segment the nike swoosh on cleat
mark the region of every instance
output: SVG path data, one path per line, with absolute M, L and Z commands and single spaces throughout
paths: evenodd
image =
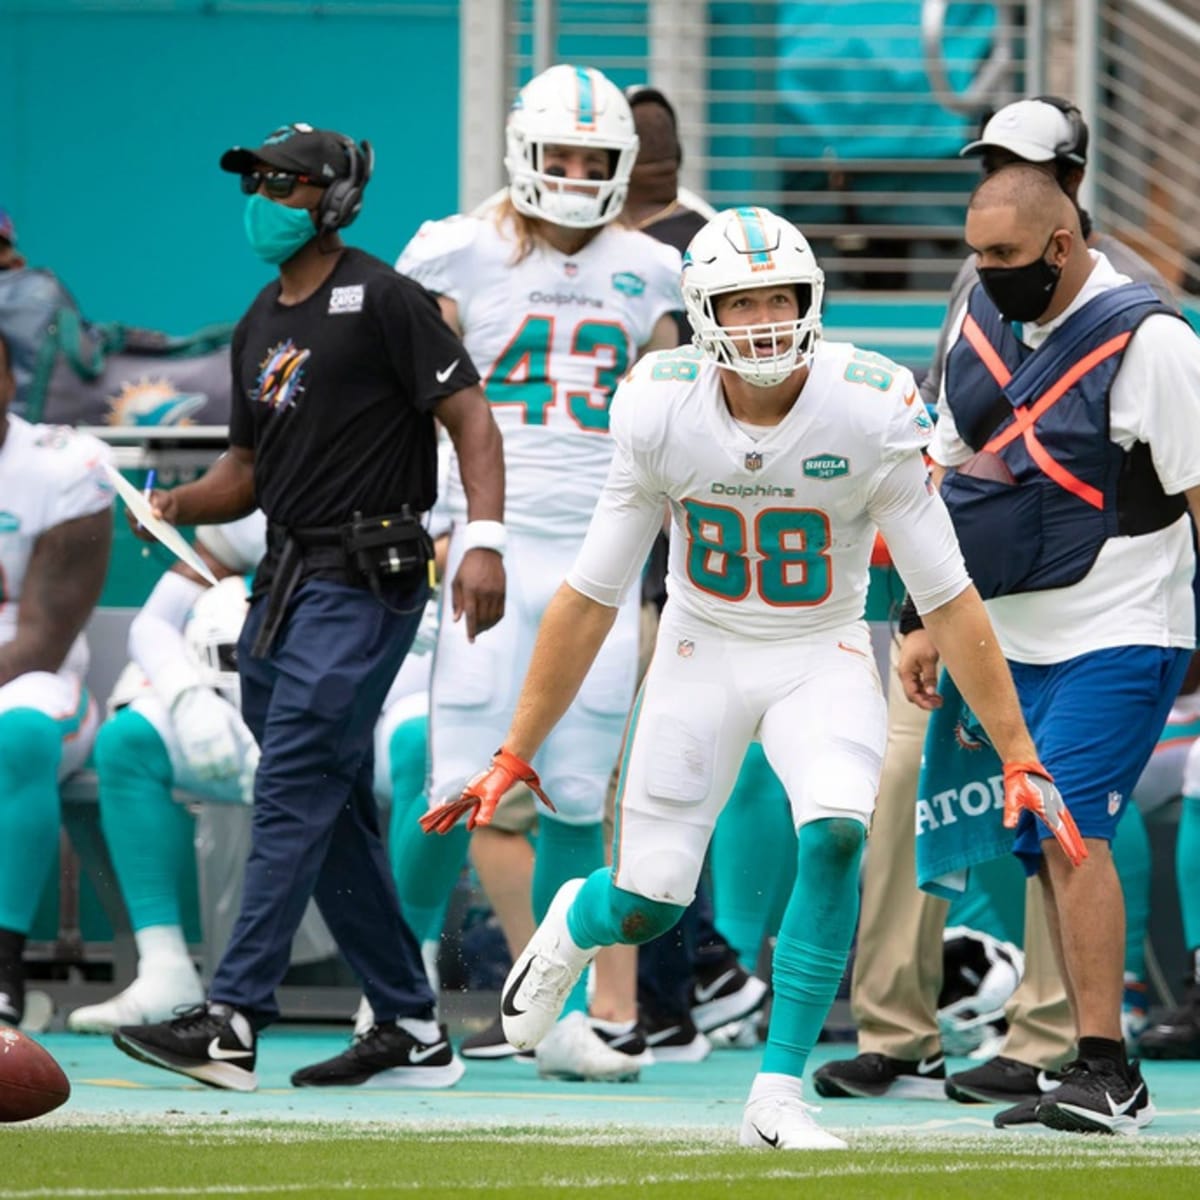
M 773 1137 L 769 1137 L 756 1125 L 752 1125 L 755 1131 L 765 1143 L 769 1145 L 773 1148 L 777 1148 L 780 1140 L 778 1133 Z
M 917 1063 L 916 1069 L 916 1073 L 920 1075 L 927 1075 L 940 1069 L 944 1064 L 944 1057 L 940 1055 L 933 1059 L 923 1059 Z
M 208 1058 L 219 1060 L 228 1060 L 252 1057 L 252 1050 L 226 1050 L 220 1046 L 218 1038 L 213 1038 L 208 1047 Z
M 428 1046 L 420 1050 L 415 1049 L 410 1052 L 409 1059 L 410 1063 L 415 1064 L 421 1064 L 441 1051 L 447 1044 L 444 1040 L 431 1046 Z
M 445 383 L 459 364 L 460 360 L 456 358 L 448 367 L 443 370 L 435 371 L 435 375 L 438 383 Z
M 523 1015 L 526 1010 L 520 1010 L 515 1007 L 513 1000 L 529 972 L 533 963 L 532 955 L 520 974 L 502 998 L 501 1010 L 503 1015 L 513 1017 Z
M 723 986 L 736 976 L 736 970 L 730 969 L 722 974 L 711 984 L 706 986 L 696 985 L 694 991 L 697 1002 L 702 1004 L 710 1001 Z

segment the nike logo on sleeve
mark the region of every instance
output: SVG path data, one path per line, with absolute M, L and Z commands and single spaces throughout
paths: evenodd
M 435 374 L 438 384 L 445 383 L 454 371 L 459 365 L 460 359 L 456 358 L 452 363 L 443 370 L 435 371 Z

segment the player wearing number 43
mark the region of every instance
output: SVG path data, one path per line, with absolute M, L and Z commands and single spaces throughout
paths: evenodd
M 1078 862 L 1084 850 L 1056 789 L 1039 764 L 987 614 L 966 572 L 944 504 L 929 484 L 920 449 L 931 431 L 908 371 L 877 355 L 820 339 L 823 276 L 805 239 L 794 227 L 761 207 L 721 212 L 696 235 L 684 257 L 683 294 L 699 347 L 649 355 L 619 387 L 613 406 L 614 462 L 580 554 L 547 610 L 504 749 L 443 814 L 445 823 L 466 811 L 483 823 L 515 778 L 538 783 L 529 763 L 576 693 L 638 572 L 667 502 L 672 518 L 668 597 L 651 666 L 634 709 L 620 792 L 614 866 L 563 886 L 501 993 L 505 1035 L 517 1047 L 536 1044 L 553 1022 L 562 996 L 601 945 L 647 941 L 671 926 L 692 897 L 713 828 L 750 742 L 758 738 L 788 794 L 799 842 L 798 874 L 773 955 L 775 1000 L 762 1065 L 745 1107 L 740 1144 L 761 1149 L 838 1149 L 846 1144 L 817 1126 L 802 1099 L 801 1075 L 844 971 L 857 913 L 859 862 L 875 798 L 885 738 L 885 706 L 863 616 L 871 544 L 879 528 L 948 666 L 1005 761 L 1005 821 L 1015 823 L 1022 808 L 1044 813 L 1069 854 Z
M 639 142 L 625 96 L 599 70 L 563 64 L 543 72 L 522 88 L 508 120 L 506 166 L 511 186 L 483 213 L 426 223 L 402 253 L 397 268 L 438 295 L 444 315 L 480 368 L 486 394 L 503 436 L 506 467 L 505 540 L 487 544 L 503 551 L 511 588 L 503 622 L 470 645 L 460 625 L 443 618 L 436 649 L 430 713 L 431 799 L 455 797 L 505 735 L 542 614 L 579 549 L 613 454 L 608 410 L 616 385 L 640 352 L 678 344 L 680 252 L 619 223 Z M 539 819 L 528 931 L 565 881 L 604 864 L 602 825 L 607 788 L 635 688 L 639 607 L 632 593 L 578 698 L 549 740 L 540 763 L 558 810 Z M 437 937 L 435 925 L 465 859 L 466 836 L 428 839 L 413 822 L 399 845 L 401 903 L 419 938 Z M 566 1006 L 568 1017 L 537 1056 L 540 1072 L 557 1077 L 599 1079 L 637 1074 L 631 1056 L 605 1044 L 581 1016 L 587 1002 L 582 987 Z M 456 470 L 449 471 L 448 505 L 455 524 L 448 555 L 450 572 L 476 540 L 466 524 Z M 633 1017 L 632 986 L 627 1015 L 597 1007 L 597 1017 Z

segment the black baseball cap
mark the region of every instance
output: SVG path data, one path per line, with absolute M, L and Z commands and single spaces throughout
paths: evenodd
M 250 174 L 259 161 L 279 170 L 306 176 L 314 183 L 323 185 L 351 174 L 351 165 L 345 137 L 337 132 L 317 129 L 302 122 L 281 127 L 269 134 L 258 148 L 232 147 L 221 156 L 220 166 L 223 170 L 240 175 Z

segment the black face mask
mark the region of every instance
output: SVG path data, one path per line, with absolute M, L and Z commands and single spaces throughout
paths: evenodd
M 1050 305 L 1061 275 L 1061 268 L 1046 261 L 1044 255 L 1054 237 L 1052 233 L 1039 257 L 1029 263 L 1016 267 L 997 267 L 979 268 L 978 273 L 985 291 L 1005 319 L 1021 323 L 1034 321 L 1044 313 Z

